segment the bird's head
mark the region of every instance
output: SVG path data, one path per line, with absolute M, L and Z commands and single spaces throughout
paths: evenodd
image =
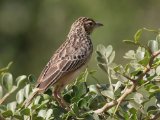
M 93 19 L 85 17 L 81 17 L 79 18 L 72 24 L 71 29 L 73 31 L 77 31 L 75 32 L 82 31 L 80 32 L 85 31 L 89 36 L 91 34 L 94 29 L 98 27 L 102 26 L 104 25 L 98 22 L 95 22 Z

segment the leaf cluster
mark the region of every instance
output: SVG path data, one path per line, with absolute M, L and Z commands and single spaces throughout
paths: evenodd
M 69 103 L 70 107 L 70 111 L 67 111 L 59 106 L 52 96 L 52 92 L 51 89 L 47 90 L 44 94 L 37 96 L 26 109 L 22 104 L 29 96 L 33 92 L 35 81 L 34 75 L 25 76 L 27 75 L 22 75 L 15 78 L 13 76 L 9 71 L 10 64 L 6 67 L 0 69 L 0 119 L 15 120 L 79 120 L 109 120 L 113 119 L 118 120 L 129 120 L 127 119 L 137 120 L 156 119 L 160 114 L 160 82 L 160 51 L 159 47 L 160 37 L 159 31 L 144 28 L 137 31 L 132 40 L 124 40 L 125 43 L 134 45 L 138 48 L 135 50 L 130 50 L 125 53 L 123 57 L 125 60 L 126 58 L 128 62 L 124 65 L 117 65 L 114 61 L 116 53 L 111 45 L 106 47 L 102 45 L 98 45 L 96 50 L 97 56 L 97 64 L 102 71 L 106 74 L 106 84 L 99 84 L 98 79 L 94 77 L 95 71 L 90 71 L 86 69 L 76 80 L 74 84 L 67 86 L 62 94 L 65 101 Z M 145 47 L 141 42 L 141 34 L 145 31 L 150 32 L 156 33 L 155 40 L 148 40 L 148 43 Z M 88 85 L 87 82 L 88 79 L 96 79 L 97 84 Z

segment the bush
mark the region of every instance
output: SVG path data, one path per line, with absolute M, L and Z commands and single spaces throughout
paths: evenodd
M 139 30 L 138 30 L 134 36 L 134 40 L 124 40 L 125 43 L 133 45 L 137 47 L 137 50 L 130 50 L 124 55 L 124 59 L 127 59 L 129 62 L 124 65 L 118 65 L 114 63 L 115 53 L 112 46 L 110 45 L 106 47 L 102 45 L 97 45 L 97 59 L 98 65 L 107 76 L 108 82 L 110 84 L 101 84 L 97 82 L 97 84 L 89 85 L 88 86 L 86 82 L 89 76 L 90 76 L 97 80 L 94 76 L 96 71 L 91 71 L 87 70 L 78 77 L 73 85 L 69 86 L 64 90 L 63 95 L 64 99 L 70 104 L 70 111 L 67 111 L 59 106 L 56 101 L 52 97 L 52 93 L 50 89 L 43 94 L 38 96 L 34 99 L 29 107 L 25 108 L 22 105 L 24 101 L 29 95 L 32 91 L 33 87 L 35 83 L 35 79 L 32 74 L 28 76 L 24 75 L 17 77 L 15 81 L 12 74 L 8 72 L 8 68 L 10 67 L 11 63 L 5 68 L 0 69 L 0 107 L 1 119 L 5 118 L 9 120 L 17 119 L 22 120 L 29 120 L 27 119 L 36 120 L 74 120 L 78 119 L 91 120 L 109 120 L 114 119 L 121 120 L 119 119 L 126 120 L 130 119 L 133 120 L 144 120 L 148 119 L 155 120 L 160 117 L 160 85 L 159 87 L 160 81 L 160 52 L 159 48 L 160 36 L 159 31 L 146 29 L 144 28 Z M 147 45 L 142 44 L 140 40 L 141 35 L 143 31 L 151 32 L 155 33 L 155 40 L 149 40 Z

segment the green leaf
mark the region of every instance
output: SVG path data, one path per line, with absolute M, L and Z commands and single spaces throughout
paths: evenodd
M 53 108 L 53 114 L 56 120 L 61 120 L 60 117 L 60 116 L 64 111 L 64 109 L 60 108 Z M 68 111 L 68 113 L 69 113 L 69 112 Z M 64 120 L 64 119 L 63 118 L 63 120 Z
M 111 98 L 113 101 L 115 98 L 114 93 L 111 86 L 110 85 L 107 89 L 107 90 L 102 91 L 101 94 L 104 96 Z
M 95 113 L 93 115 L 94 120 L 100 120 L 98 115 Z
M 156 69 L 156 74 L 159 75 L 160 75 L 160 67 L 159 65 Z
M 134 94 L 134 98 L 135 102 L 138 102 L 136 103 L 141 104 L 144 100 L 144 98 L 142 94 L 137 92 Z
M 99 63 L 98 65 L 103 71 L 107 73 L 107 71 L 105 65 Z
M 16 78 L 17 83 L 17 87 L 23 86 L 26 82 L 27 75 L 26 77 L 26 75 L 22 75 Z
M 159 44 L 160 42 L 160 35 L 159 33 L 156 37 L 156 40 Z
M 19 90 L 16 96 L 17 103 L 20 104 L 24 101 L 24 89 L 20 89 L 22 90 Z
M 134 41 L 130 40 L 123 40 L 123 42 L 128 44 L 135 45 L 136 45 Z
M 157 34 L 160 32 L 157 30 L 145 28 L 142 29 L 145 30 L 149 32 L 153 32 Z
M 8 104 L 7 105 L 7 109 L 12 111 L 14 113 L 16 109 L 17 105 L 17 102 L 13 101 L 15 102 L 12 102 Z
M 38 116 L 44 118 L 45 120 L 46 114 L 46 110 L 41 110 L 38 112 Z
M 102 57 L 99 57 L 98 55 L 97 60 L 99 62 L 105 64 L 106 63 L 106 59 Z
M 99 91 L 96 85 L 91 85 L 87 88 L 89 88 L 89 92 L 97 94 L 99 94 Z
M 135 56 L 138 61 L 143 60 L 145 55 L 145 53 L 146 52 L 140 51 L 136 53 L 136 56 Z
M 27 84 L 24 88 L 24 94 L 25 98 L 28 98 L 29 97 L 30 89 L 30 84 Z
M 105 55 L 106 49 L 104 45 L 101 44 L 97 46 L 97 51 L 98 51 L 103 55 Z
M 134 50 L 130 50 L 126 53 L 125 54 L 124 58 L 129 59 L 135 59 L 135 51 Z
M 11 73 L 4 73 L 2 77 L 2 82 L 4 87 L 9 91 L 12 89 L 13 85 L 13 77 Z
M 2 68 L 0 69 L 0 73 L 1 73 L 9 69 L 13 62 L 11 62 L 6 66 L 8 67 Z
M 0 86 L 0 100 L 3 96 L 3 89 L 1 85 Z
M 137 110 L 133 108 L 129 109 L 129 110 L 131 114 L 131 115 L 130 119 L 133 120 L 138 120 L 137 115 Z
M 109 64 L 112 63 L 115 57 L 115 51 L 113 51 L 109 58 Z
M 30 116 L 30 109 L 28 108 L 24 108 L 26 109 L 21 110 L 21 114 L 23 115 Z
M 148 43 L 148 47 L 150 48 L 151 52 L 155 52 L 158 51 L 158 42 L 155 40 L 150 40 Z
M 8 110 L 2 113 L 2 115 L 3 117 L 8 118 L 6 117 L 11 117 L 13 114 L 11 110 Z
M 50 120 L 49 119 L 52 115 L 53 114 L 53 110 L 52 109 L 48 109 L 47 113 L 46 114 L 46 120 Z
M 110 45 L 108 45 L 105 51 L 105 56 L 107 60 L 108 58 L 111 54 L 113 50 L 113 47 Z
M 44 120 L 44 118 L 39 116 L 37 118 L 36 116 L 34 120 Z
M 139 40 L 142 33 L 142 29 L 140 29 L 135 33 L 134 37 L 134 41 L 136 44 L 139 43 Z
M 145 66 L 149 63 L 150 57 L 150 55 L 147 50 L 145 53 L 144 59 L 140 60 L 139 58 L 140 61 L 137 62 L 143 66 Z
M 78 117 L 79 111 L 78 104 L 77 103 L 73 103 L 71 108 L 71 112 L 72 111 L 74 115 L 75 113 Z
M 31 74 L 28 76 L 29 83 L 30 82 L 31 83 L 35 83 L 36 81 L 35 76 Z
M 157 110 L 157 107 L 155 106 L 150 106 L 147 108 L 147 112 L 155 110 Z
M 37 105 L 38 105 L 38 104 L 40 101 L 41 97 L 39 96 L 37 96 L 34 101 L 34 104 Z M 31 94 L 32 94 L 32 93 L 31 92 Z
M 122 82 L 120 81 L 118 81 L 115 86 L 114 91 L 114 92 L 117 91 L 120 86 L 121 86 Z
M 141 104 L 136 103 L 138 102 L 133 101 L 129 101 L 129 102 L 128 106 L 127 104 L 128 108 L 135 108 L 135 109 L 140 111 L 140 112 L 144 113 L 146 112 L 142 109 L 140 108 L 142 107 Z
M 82 83 L 82 82 L 86 82 L 87 80 L 88 74 L 89 74 L 87 69 L 81 74 L 80 74 L 76 80 L 75 84 Z
M 103 55 L 99 52 L 101 51 L 96 51 L 97 55 L 97 56 L 102 57 Z

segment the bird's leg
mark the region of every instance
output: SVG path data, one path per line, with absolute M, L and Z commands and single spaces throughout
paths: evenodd
M 69 110 L 69 106 L 65 101 L 61 95 L 60 89 L 58 88 L 56 88 L 53 93 L 53 97 L 54 96 L 56 100 L 62 108 L 64 108 L 68 110 Z

